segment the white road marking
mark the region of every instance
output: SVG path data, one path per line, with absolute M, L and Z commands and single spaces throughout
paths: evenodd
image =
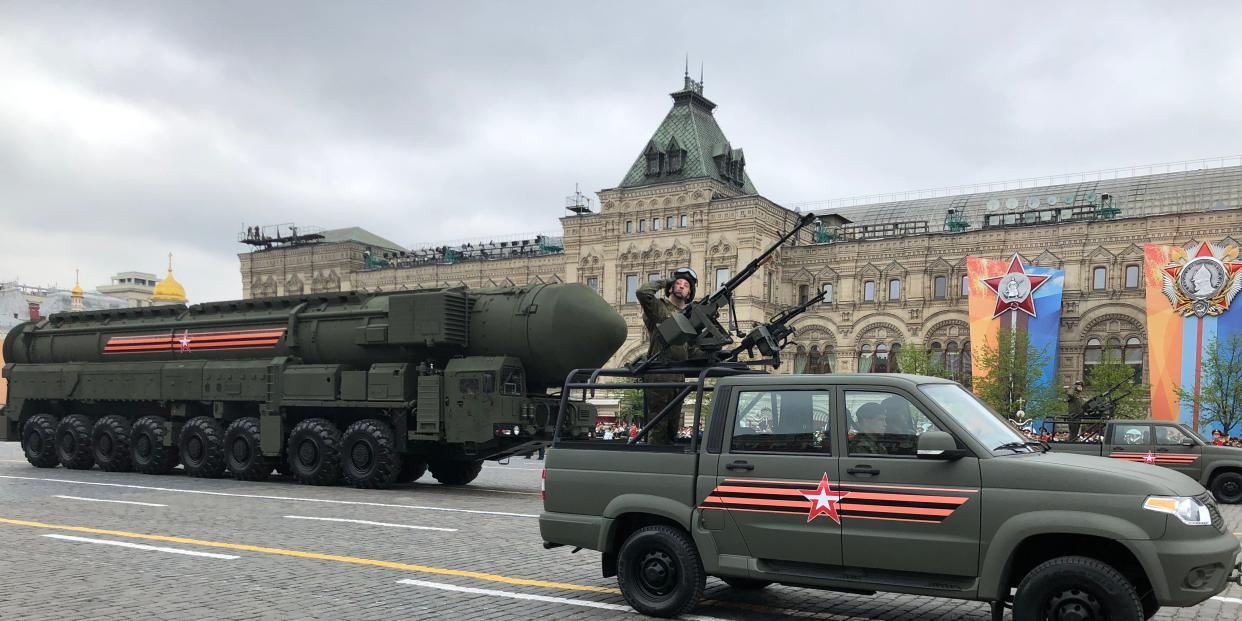
M 153 507 L 167 507 L 167 505 L 163 504 L 141 502 L 104 499 L 90 498 L 62 495 L 53 495 L 57 498 L 75 500 L 95 502 L 126 504 Z
M 290 519 L 310 520 L 332 522 L 349 523 L 365 525 L 411 529 L 447 532 L 458 532 L 458 529 L 450 528 L 408 525 L 353 519 L 286 515 L 285 518 Z
M 410 579 L 401 579 L 398 584 L 423 587 L 479 595 L 484 595 L 531 601 L 535 601 L 634 613 L 638 612 L 626 605 L 524 593 L 460 586 L 442 583 Z M 684 615 L 678 618 L 696 621 L 725 621 L 717 618 L 695 615 Z
M 1235 604 L 1242 604 L 1242 599 L 1227 597 L 1215 596 L 1211 598 L 1211 599 L 1228 603 Z
M 0 479 L 25 480 L 111 487 L 180 493 L 243 498 L 303 502 L 333 504 L 352 506 L 363 506 L 475 514 L 525 518 L 538 518 L 538 514 L 533 514 L 440 507 L 326 499 L 220 492 L 112 483 L 32 477 L 0 475 Z
M 192 556 L 228 560 L 240 558 L 240 556 L 195 551 L 133 543 L 120 541 L 106 540 L 55 534 L 46 534 L 42 537 L 79 542 L 101 544 L 128 548 L 162 552 Z

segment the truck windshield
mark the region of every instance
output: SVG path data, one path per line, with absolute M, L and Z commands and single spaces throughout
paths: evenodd
M 919 388 L 947 413 L 954 421 L 967 430 L 981 443 L 993 450 L 997 447 L 1014 443 L 1020 445 L 1027 441 L 998 417 L 972 394 L 956 384 L 925 384 Z

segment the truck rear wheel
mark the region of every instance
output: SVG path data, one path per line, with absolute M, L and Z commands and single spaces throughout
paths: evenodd
M 91 433 L 93 456 L 94 460 L 101 470 L 109 472 L 127 472 L 132 470 L 131 453 L 129 441 L 131 431 L 129 422 L 124 417 L 117 415 L 107 415 L 97 421 L 94 426 Z
M 290 470 L 295 479 L 301 483 L 311 485 L 334 485 L 341 479 L 340 453 L 341 437 L 340 431 L 327 419 L 307 419 L 296 424 L 290 433 L 287 452 Z
M 225 466 L 230 475 L 236 480 L 249 481 L 262 481 L 268 478 L 274 466 L 273 462 L 262 455 L 260 443 L 260 428 L 258 419 L 253 417 L 245 417 L 236 420 L 228 426 L 224 434 L 225 456 Z
M 1222 504 L 1237 504 L 1242 501 L 1242 474 L 1234 472 L 1223 472 L 1213 477 L 1210 486 L 1213 494 L 1217 501 Z
M 83 470 L 89 469 L 95 464 L 91 446 L 91 422 L 89 418 L 83 415 L 71 415 L 62 419 L 57 427 L 56 434 L 56 448 L 57 456 L 62 466 L 68 469 Z
M 167 433 L 165 420 L 158 416 L 143 416 L 133 423 L 130 437 L 131 459 L 134 470 L 142 473 L 156 475 L 167 474 L 177 465 L 178 453 L 175 446 L 165 446 L 164 441 Z
M 700 557 L 694 544 L 684 531 L 670 526 L 659 525 L 641 528 L 630 535 L 621 546 L 617 559 L 617 573 L 622 595 L 633 608 L 646 615 L 661 617 L 675 617 L 691 610 L 700 602 L 705 585 L 705 575 Z
M 348 427 L 342 436 L 342 473 L 345 480 L 353 487 L 368 489 L 381 489 L 389 487 L 395 480 L 400 470 L 400 458 L 395 449 L 395 436 L 391 426 L 382 421 L 374 419 L 363 419 L 355 422 Z
M 1078 556 L 1064 556 L 1047 561 L 1035 567 L 1023 578 L 1016 591 L 1013 610 L 1014 621 L 1143 621 L 1145 617 L 1142 604 L 1135 588 L 1122 574 L 1108 564 L 1095 559 Z
M 408 455 L 403 458 L 401 468 L 396 479 L 395 483 L 410 483 L 418 479 L 425 474 L 428 465 L 426 460 Z
M 438 482 L 444 485 L 465 485 L 473 481 L 482 470 L 482 461 L 465 461 L 437 460 L 429 462 L 429 468 L 432 475 Z
M 219 478 L 224 474 L 225 468 L 224 431 L 219 422 L 209 416 L 198 416 L 187 421 L 182 427 L 178 441 L 179 457 L 188 476 L 203 478 Z
M 55 432 L 59 422 L 57 418 L 51 415 L 42 413 L 31 416 L 24 424 L 22 430 L 21 445 L 27 461 L 32 465 L 39 468 L 55 468 L 59 463 L 56 450 Z

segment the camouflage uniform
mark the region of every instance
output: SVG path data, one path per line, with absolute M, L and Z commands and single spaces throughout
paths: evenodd
M 669 299 L 659 295 L 673 282 L 667 278 L 642 284 L 636 291 L 636 297 L 643 311 L 644 326 L 647 331 L 649 340 L 648 357 L 655 355 L 661 350 L 654 330 L 660 323 L 679 311 Z M 682 420 L 681 404 L 677 404 L 661 423 L 649 431 L 647 441 L 651 444 L 671 444 L 675 439 Z M 677 397 L 679 390 L 675 388 L 662 389 L 645 389 L 646 412 L 653 417 Z M 659 357 L 660 361 L 671 362 L 686 361 L 691 349 L 683 344 L 667 348 Z M 643 382 L 685 382 L 682 374 L 654 374 L 643 375 Z
M 859 432 L 849 443 L 850 454 L 855 454 L 862 455 L 866 454 L 871 455 L 885 455 L 887 451 L 872 434 Z

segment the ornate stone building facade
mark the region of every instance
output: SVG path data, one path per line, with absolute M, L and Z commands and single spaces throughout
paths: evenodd
M 822 223 L 802 233 L 737 292 L 735 312 L 742 328 L 827 289 L 825 301 L 796 321 L 797 333 L 782 372 L 893 371 L 898 349 L 916 344 L 928 349 L 965 379 L 971 364 L 965 288 L 965 256 L 1005 258 L 1017 252 L 1029 263 L 1065 270 L 1059 365 L 1065 383 L 1083 376 L 1084 369 L 1110 353 L 1137 367 L 1144 366 L 1146 337 L 1142 263 L 1144 243 L 1189 244 L 1197 240 L 1232 243 L 1242 229 L 1242 164 L 1182 171 L 816 210 Z M 760 196 L 745 170 L 746 155 L 727 141 L 699 84 L 687 77 L 684 89 L 672 94 L 673 106 L 617 186 L 599 192 L 599 209 L 562 218 L 562 237 L 412 251 L 355 235 L 313 244 L 282 246 L 240 255 L 245 297 L 359 289 L 385 291 L 441 286 L 492 287 L 541 282 L 578 282 L 591 287 L 616 307 L 629 324 L 631 336 L 612 363 L 634 360 L 645 348 L 640 311 L 632 296 L 639 283 L 688 265 L 700 275 L 699 294 L 718 286 L 792 227 L 802 214 Z M 382 259 L 363 256 L 369 249 Z

